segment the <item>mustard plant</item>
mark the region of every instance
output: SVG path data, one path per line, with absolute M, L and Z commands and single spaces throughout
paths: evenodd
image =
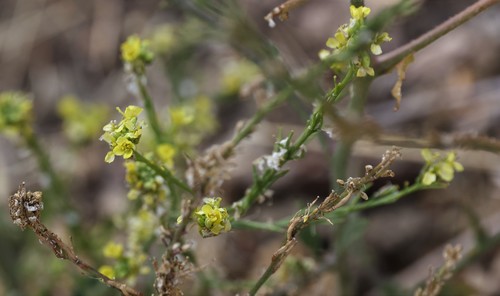
M 269 281 L 283 265 L 293 273 L 316 274 L 314 264 L 295 260 L 290 254 L 303 234 L 322 223 L 333 225 L 339 232 L 359 217 L 355 213 L 394 203 L 418 191 L 447 188 L 457 172 L 465 170 L 454 151 L 443 154 L 422 146 L 423 166 L 418 176 L 402 185 L 388 184 L 372 192 L 373 184 L 396 176 L 391 166 L 402 158 L 405 149 L 394 146 L 388 149 L 377 164 L 367 164 L 359 177 L 347 175 L 347 166 L 355 143 L 368 133 L 356 127 L 361 123 L 371 82 L 395 67 L 399 70 L 395 94 L 398 109 L 401 102 L 401 84 L 413 54 L 498 1 L 488 0 L 477 1 L 460 14 L 408 44 L 386 53 L 382 49 L 384 43 L 392 40 L 385 27 L 397 18 L 408 14 L 416 8 L 410 1 L 402 0 L 375 16 L 362 1 L 350 1 L 348 18 L 331 37 L 325 36 L 327 49 L 320 50 L 318 63 L 299 75 L 288 71 L 274 46 L 262 39 L 253 26 L 244 22 L 244 13 L 235 1 L 184 1 L 171 1 L 172 8 L 197 18 L 181 29 L 169 24 L 159 26 L 148 40 L 135 34 L 126 38 L 118 49 L 123 63 L 126 88 L 137 100 L 136 105 L 116 109 L 121 117 L 106 124 L 101 123 L 107 109 L 98 105 L 85 105 L 72 97 L 65 97 L 58 106 L 66 136 L 77 144 L 89 142 L 96 132 L 97 124 L 102 124 L 100 140 L 107 144 L 108 150 L 102 157 L 105 163 L 123 160 L 123 168 L 127 190 L 127 210 L 108 220 L 118 234 L 100 240 L 102 244 L 100 267 L 96 268 L 79 257 L 71 244 L 66 243 L 42 223 L 42 192 L 27 191 L 24 182 L 9 199 L 9 209 L 13 223 L 23 229 L 31 229 L 42 243 L 49 247 L 56 257 L 70 261 L 89 277 L 97 279 L 125 295 L 180 295 L 197 292 L 182 285 L 187 279 L 196 277 L 201 284 L 199 295 L 208 295 L 229 282 L 199 264 L 197 249 L 204 248 L 193 243 L 188 234 L 193 226 L 201 238 L 215 240 L 241 229 L 276 232 L 283 236 L 282 243 L 273 253 L 264 272 L 248 285 L 238 286 L 237 291 L 257 295 L 267 284 L 270 291 L 280 292 L 282 287 Z M 179 73 L 170 73 L 174 100 L 163 110 L 157 107 L 159 99 L 151 96 L 148 83 L 148 66 L 162 58 L 178 65 L 186 61 L 174 60 L 207 36 L 198 31 L 204 26 L 214 36 L 231 25 L 245 33 L 244 43 L 229 42 L 241 56 L 221 71 L 220 89 L 213 95 L 198 93 L 184 96 L 179 89 Z M 325 143 L 324 130 L 335 138 L 335 151 L 327 156 L 332 173 L 329 193 L 323 197 L 312 197 L 299 211 L 290 213 L 281 221 L 260 221 L 250 214 L 263 200 L 272 198 L 270 193 L 273 185 L 288 174 L 291 161 L 301 165 L 308 154 L 307 144 L 315 138 Z M 298 100 L 309 112 L 302 129 L 278 136 L 272 149 L 254 160 L 248 170 L 252 180 L 243 194 L 234 200 L 224 195 L 223 183 L 232 177 L 230 171 L 241 142 L 251 137 L 259 123 L 280 106 Z M 48 157 L 34 136 L 33 123 L 33 104 L 28 95 L 16 92 L 0 93 L 0 132 L 20 137 L 38 155 L 41 169 L 57 179 Z M 229 140 L 201 150 L 203 141 L 220 127 L 214 115 L 217 100 L 237 97 L 249 86 L 254 95 L 259 90 L 258 107 L 248 120 L 238 121 Z M 453 272 L 461 257 L 459 247 L 448 247 L 445 252 L 446 263 L 415 295 L 436 295 Z M 264 17 L 270 27 L 276 27 L 274 16 L 285 22 L 293 10 L 308 4 L 306 0 L 288 0 L 275 8 Z M 325 91 L 318 82 L 321 76 L 333 73 L 333 84 Z M 192 39 L 181 35 L 182 30 L 196 31 Z M 330 263 L 336 268 L 342 273 L 342 263 Z M 341 100 L 349 100 L 348 106 L 342 109 Z M 345 295 L 351 292 L 345 283 Z

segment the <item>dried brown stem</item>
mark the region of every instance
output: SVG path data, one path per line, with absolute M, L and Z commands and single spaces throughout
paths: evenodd
M 66 244 L 54 233 L 48 229 L 45 225 L 40 222 L 40 214 L 43 209 L 42 192 L 34 192 L 26 191 L 24 181 L 16 193 L 9 198 L 9 207 L 12 220 L 17 225 L 23 230 L 30 227 L 38 237 L 40 242 L 51 248 L 56 257 L 62 259 L 70 261 L 86 274 L 90 277 L 101 279 L 107 285 L 118 290 L 125 296 L 141 296 L 143 294 L 130 287 L 125 284 L 109 278 L 101 273 L 89 264 L 79 258 L 75 253 L 72 246 Z
M 289 0 L 273 8 L 264 18 L 268 22 L 270 27 L 274 27 L 275 26 L 274 17 L 278 17 L 281 21 L 284 21 L 288 19 L 288 15 L 291 10 L 296 8 L 305 3 L 308 0 Z
M 444 35 L 453 30 L 488 8 L 500 2 L 500 0 L 479 0 L 464 10 L 423 35 L 396 49 L 383 55 L 376 59 L 374 67 L 377 73 L 383 74 L 389 71 L 397 64 L 407 56 L 422 49 Z
M 399 148 L 394 147 L 384 154 L 380 163 L 374 167 L 367 165 L 365 176 L 354 178 L 349 178 L 345 181 L 340 180 L 338 181 L 345 190 L 339 195 L 333 191 L 326 199 L 313 209 L 313 207 L 317 200 L 313 201 L 307 208 L 303 214 L 297 215 L 290 220 L 285 243 L 273 254 L 271 262 L 266 270 L 248 294 L 255 295 L 263 284 L 276 272 L 289 254 L 297 242 L 296 237 L 301 230 L 310 225 L 312 221 L 317 221 L 321 219 L 328 219 L 323 215 L 330 213 L 346 204 L 353 195 L 360 193 L 363 197 L 367 196 L 361 191 L 366 185 L 381 177 L 391 177 L 395 174 L 388 168 L 396 159 L 401 157 L 401 153 Z

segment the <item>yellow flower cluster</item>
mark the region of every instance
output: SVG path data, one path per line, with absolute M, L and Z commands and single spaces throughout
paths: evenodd
M 137 35 L 133 35 L 128 37 L 126 41 L 121 45 L 121 50 L 122 58 L 125 62 L 130 63 L 134 63 L 138 62 L 148 64 L 152 62 L 154 58 L 154 55 L 150 48 L 150 43 L 146 40 L 141 40 Z
M 32 100 L 28 99 L 27 95 L 21 92 L 8 91 L 0 93 L 0 132 L 4 132 L 8 134 L 12 134 L 16 135 L 20 133 L 25 135 L 31 132 L 32 111 L 33 105 Z
M 122 257 L 123 253 L 123 245 L 119 243 L 112 242 L 108 242 L 105 246 L 103 250 L 103 253 L 105 257 L 109 258 L 118 259 Z
M 351 18 L 349 24 L 345 24 L 339 27 L 335 35 L 327 40 L 326 45 L 330 50 L 323 49 L 319 52 L 319 56 L 322 60 L 326 59 L 332 55 L 336 55 L 341 53 L 346 50 L 348 46 L 355 36 L 363 29 L 365 20 L 371 11 L 370 8 L 364 6 L 356 7 L 351 4 L 350 9 Z M 370 57 L 368 53 L 364 52 L 359 55 L 354 57 L 353 62 L 354 66 L 357 68 L 356 77 L 375 76 L 374 70 L 370 65 Z M 381 44 L 391 40 L 387 32 L 382 33 L 377 33 L 370 44 L 370 50 L 375 55 L 379 55 L 382 53 Z M 331 68 L 337 71 L 343 71 L 346 65 L 341 63 L 332 63 Z
M 225 94 L 232 95 L 236 94 L 240 91 L 241 87 L 255 79 L 259 75 L 260 71 L 258 67 L 253 63 L 244 59 L 240 59 L 242 60 L 233 61 L 226 63 L 223 69 L 221 82 L 222 90 Z
M 199 208 L 194 212 L 194 216 L 197 222 L 199 229 L 200 234 L 204 237 L 217 236 L 222 232 L 226 232 L 230 231 L 231 227 L 229 216 L 227 211 L 225 208 L 221 208 L 220 205 L 222 199 L 219 197 L 215 198 L 204 198 L 204 205 Z
M 85 104 L 72 95 L 69 95 L 62 98 L 58 103 L 57 109 L 59 114 L 63 120 L 63 128 L 66 135 L 74 144 L 83 144 L 89 142 L 100 132 L 102 124 L 104 123 L 109 112 L 106 105 L 96 104 Z
M 210 98 L 203 96 L 198 96 L 181 104 L 183 105 L 170 106 L 168 110 L 170 122 L 167 128 L 166 132 L 169 136 L 169 143 L 171 146 L 165 146 L 156 151 L 160 159 L 168 166 L 173 160 L 168 160 L 170 153 L 171 157 L 175 156 L 179 150 L 193 155 L 196 151 L 195 147 L 208 135 L 215 130 L 217 124 L 213 110 L 213 104 Z
M 439 154 L 428 149 L 423 149 L 421 152 L 422 156 L 426 162 L 426 165 L 423 170 L 424 171 L 423 176 L 421 182 L 425 185 L 430 185 L 435 183 L 439 181 L 450 182 L 454 179 L 454 172 L 461 172 L 465 169 L 460 163 L 456 161 L 456 152 L 450 152 L 444 157 Z
M 112 121 L 108 124 L 104 126 L 103 131 L 105 132 L 100 139 L 103 140 L 109 144 L 111 150 L 106 154 L 105 161 L 109 163 L 113 162 L 116 156 L 121 156 L 125 159 L 129 158 L 134 154 L 135 146 L 138 143 L 141 136 L 143 123 L 137 119 L 138 115 L 142 112 L 142 108 L 135 106 L 129 106 L 123 111 L 118 108 L 117 109 L 122 115 L 122 120 L 118 123 Z

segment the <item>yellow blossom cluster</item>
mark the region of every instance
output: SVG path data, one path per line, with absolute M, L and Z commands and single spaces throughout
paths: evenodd
M 90 142 L 100 131 L 103 123 L 105 122 L 108 115 L 108 108 L 106 105 L 89 103 L 85 104 L 72 95 L 66 95 L 58 103 L 57 109 L 59 114 L 63 120 L 63 129 L 66 136 L 75 144 L 82 144 Z
M 450 182 L 453 180 L 455 172 L 461 172 L 465 169 L 460 163 L 456 161 L 456 152 L 450 152 L 445 155 L 447 156 L 441 156 L 438 152 L 434 152 L 428 149 L 423 149 L 421 152 L 422 156 L 426 162 L 426 164 L 423 170 L 423 176 L 421 182 L 425 185 L 431 185 L 439 181 Z
M 0 93 L 0 132 L 16 135 L 19 134 L 26 134 L 31 132 L 32 111 L 33 105 L 32 100 L 30 100 L 26 94 L 19 92 L 8 91 Z
M 111 150 L 106 154 L 105 161 L 109 163 L 113 162 L 116 156 L 121 156 L 125 159 L 129 158 L 134 154 L 135 146 L 138 143 L 141 136 L 143 123 L 138 120 L 138 115 L 142 112 L 142 108 L 135 106 L 129 106 L 123 111 L 117 107 L 117 109 L 122 115 L 122 119 L 118 124 L 116 121 L 112 121 L 103 127 L 104 134 L 101 136 L 101 140 L 103 140 L 109 144 Z
M 222 232 L 226 232 L 230 231 L 231 227 L 230 219 L 227 210 L 219 205 L 222 199 L 219 197 L 215 198 L 204 198 L 204 204 L 194 212 L 194 217 L 197 222 L 199 229 L 200 234 L 204 237 L 217 236 Z
M 322 60 L 326 59 L 332 55 L 336 55 L 346 51 L 348 46 L 364 27 L 366 18 L 371 12 L 370 8 L 363 6 L 356 7 L 351 4 L 350 9 L 351 18 L 349 24 L 345 24 L 339 27 L 335 34 L 327 40 L 326 45 L 330 50 L 323 49 L 319 52 L 319 56 Z M 367 52 L 363 52 L 353 58 L 352 63 L 356 68 L 356 77 L 375 76 L 374 70 L 370 64 L 371 59 Z M 383 33 L 377 33 L 374 37 L 370 45 L 371 52 L 375 55 L 380 55 L 382 50 L 380 45 L 384 42 L 388 42 L 392 38 L 385 32 Z M 343 71 L 346 65 L 342 63 L 334 63 L 330 66 L 337 71 Z

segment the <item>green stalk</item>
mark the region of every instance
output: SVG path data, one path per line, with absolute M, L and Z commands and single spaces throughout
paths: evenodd
M 149 123 L 150 124 L 154 134 L 157 143 L 162 143 L 164 139 L 163 138 L 163 134 L 161 130 L 160 126 L 151 97 L 148 91 L 137 74 L 136 79 L 137 85 L 139 89 L 140 95 L 144 103 L 144 108 L 145 108 Z
M 242 198 L 233 204 L 239 211 L 239 215 L 244 215 L 250 208 L 254 204 L 256 199 L 266 191 L 275 182 L 280 178 L 286 174 L 286 171 L 276 171 L 272 169 L 266 169 L 262 177 L 254 176 L 254 180 L 252 186 Z M 306 127 L 285 155 L 282 165 L 291 160 L 292 160 L 296 152 L 300 150 L 302 145 L 306 143 L 317 131 L 321 129 L 323 117 L 323 106 L 320 106 L 311 116 Z M 342 80 L 342 81 L 335 86 L 333 91 L 328 94 L 325 99 L 327 104 L 332 104 L 338 101 L 343 89 L 346 87 L 353 78 L 354 71 L 350 70 Z M 254 117 L 245 127 L 241 133 L 243 137 L 237 137 L 234 139 L 240 140 L 250 133 L 253 128 L 255 122 L 259 122 L 259 117 Z M 287 90 L 282 92 L 284 97 L 286 98 Z M 276 100 L 278 102 L 282 100 L 277 95 Z M 267 110 L 272 106 L 267 106 L 262 109 Z M 273 101 L 268 104 L 274 106 Z M 233 141 L 233 143 L 238 143 L 238 141 Z
M 143 163 L 147 165 L 166 180 L 167 183 L 170 182 L 179 187 L 185 191 L 190 193 L 192 194 L 193 192 L 191 188 L 186 184 L 182 181 L 175 177 L 168 169 L 164 168 L 162 168 L 159 166 L 150 161 L 136 150 L 134 150 L 134 155 L 136 160 Z

